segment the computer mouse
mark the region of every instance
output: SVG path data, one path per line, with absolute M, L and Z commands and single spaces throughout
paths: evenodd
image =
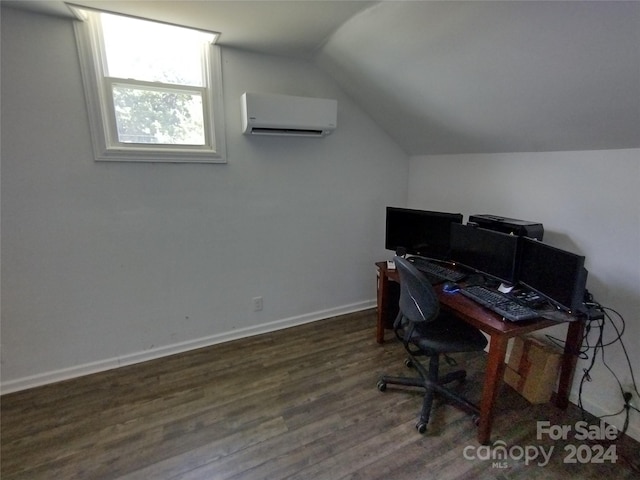
M 443 291 L 450 293 L 458 292 L 460 288 L 459 285 L 453 282 L 445 282 L 443 285 Z

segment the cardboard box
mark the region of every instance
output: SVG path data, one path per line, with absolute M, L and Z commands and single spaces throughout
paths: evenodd
M 562 355 L 562 351 L 557 347 L 546 343 L 532 336 L 515 337 L 509 360 L 505 368 L 504 381 L 530 402 L 535 404 L 548 402 L 555 387 Z

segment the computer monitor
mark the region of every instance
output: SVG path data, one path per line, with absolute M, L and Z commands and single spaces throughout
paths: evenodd
M 451 225 L 451 260 L 474 271 L 485 275 L 495 280 L 509 284 L 515 284 L 518 264 L 517 260 L 518 250 L 518 236 L 468 225 Z
M 556 306 L 567 311 L 577 310 L 583 303 L 587 277 L 587 271 L 584 266 L 585 257 L 566 251 L 527 237 L 522 237 L 521 248 L 521 254 L 518 277 L 521 284 L 543 296 Z
M 437 259 L 447 259 L 450 245 L 450 225 L 454 223 L 461 224 L 463 216 L 461 213 L 452 213 L 421 210 L 393 207 L 387 207 L 386 214 L 385 248 L 395 252 L 400 247 L 405 249 L 407 253 Z

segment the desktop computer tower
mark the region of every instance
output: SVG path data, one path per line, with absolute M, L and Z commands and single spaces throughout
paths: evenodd
M 543 225 L 540 223 L 501 217 L 487 214 L 479 214 L 469 216 L 469 223 L 476 224 L 482 228 L 520 236 L 524 236 L 536 239 L 542 242 L 544 231 Z

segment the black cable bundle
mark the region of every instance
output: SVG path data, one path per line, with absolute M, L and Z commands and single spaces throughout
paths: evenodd
M 582 395 L 584 384 L 591 381 L 590 373 L 599 354 L 603 364 L 613 376 L 618 385 L 624 404 L 619 411 L 597 418 L 601 420 L 608 417 L 613 417 L 625 413 L 624 425 L 620 433 L 624 435 L 628 428 L 631 409 L 640 413 L 640 409 L 630 404 L 634 394 L 638 400 L 640 396 L 629 356 L 625 345 L 622 339 L 626 326 L 623 316 L 614 309 L 603 306 L 594 300 L 591 294 L 587 292 L 585 296 L 588 302 L 584 304 L 592 314 L 587 314 L 585 330 L 582 343 L 583 347 L 576 353 L 578 357 L 585 360 L 589 360 L 589 351 L 593 351 L 588 367 L 583 369 L 583 374 L 579 386 L 578 405 L 582 413 L 583 419 L 585 419 L 585 411 L 582 401 Z M 607 363 L 605 357 L 604 348 L 615 344 L 619 343 L 626 360 L 631 377 L 633 392 L 626 391 L 617 375 Z M 604 330 L 608 324 L 615 330 L 616 336 L 611 340 L 604 343 Z M 590 343 L 590 334 L 593 329 L 599 329 L 595 343 Z M 556 344 L 562 343 L 558 338 L 546 336 Z M 617 318 L 621 326 L 620 328 L 616 323 L 613 316 Z

